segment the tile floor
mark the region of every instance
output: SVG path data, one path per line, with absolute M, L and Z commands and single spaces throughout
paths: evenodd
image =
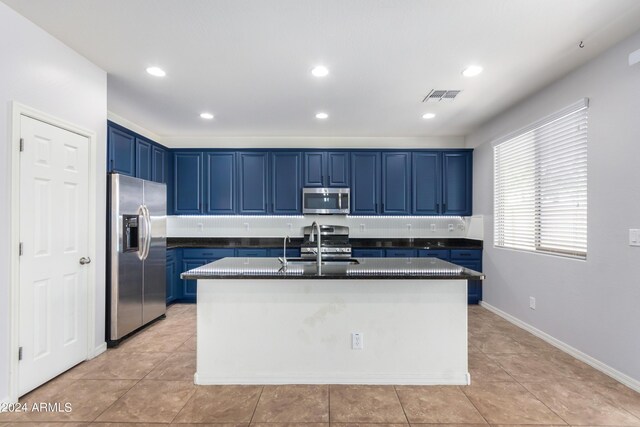
M 480 307 L 469 307 L 469 359 L 473 385 L 469 386 L 323 386 L 307 385 L 285 386 L 196 386 L 192 384 L 195 367 L 195 305 L 172 305 L 166 318 L 133 337 L 115 349 L 78 366 L 24 397 L 21 402 L 70 402 L 74 410 L 69 413 L 0 413 L 0 427 L 33 425 L 46 426 L 117 426 L 172 425 L 259 426 L 268 427 L 291 426 L 396 426 L 440 424 L 475 426 L 480 425 L 547 425 L 640 426 L 640 395 Z

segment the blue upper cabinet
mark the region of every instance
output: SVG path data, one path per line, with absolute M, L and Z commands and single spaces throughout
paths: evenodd
M 324 187 L 325 185 L 324 177 L 326 168 L 325 163 L 325 152 L 304 152 L 304 187 Z
M 374 215 L 378 213 L 378 207 L 380 195 L 379 187 L 380 179 L 380 152 L 351 152 L 351 212 L 354 214 Z
M 157 146 L 152 146 L 152 180 L 159 183 L 167 183 L 167 159 L 168 155 L 166 150 Z
M 411 156 L 411 152 L 382 152 L 382 201 L 380 213 L 384 214 L 401 215 L 406 215 L 410 214 L 410 200 Z
M 140 138 L 136 138 L 136 177 L 147 180 L 152 180 L 152 147 L 151 143 Z
M 271 195 L 272 207 L 271 212 L 275 214 L 300 214 L 302 209 L 301 197 L 302 189 L 301 181 L 302 157 L 300 152 L 273 152 L 271 155 Z
M 442 202 L 442 213 L 446 215 L 454 215 L 467 216 L 472 215 L 472 151 L 453 151 L 442 153 L 443 177 L 443 182 L 442 189 L 443 193 Z
M 441 169 L 441 153 L 437 152 L 414 152 L 412 158 L 412 213 L 416 215 L 437 215 L 442 214 L 440 210 L 442 193 L 441 180 L 442 176 Z
M 329 152 L 313 151 L 304 153 L 304 187 L 349 187 L 350 170 L 349 152 Z
M 108 171 L 127 175 L 131 176 L 135 176 L 136 167 L 135 158 L 136 145 L 135 142 L 135 136 L 112 126 L 108 126 Z
M 327 176 L 327 186 L 332 187 L 349 187 L 350 169 L 350 152 L 326 152 Z
M 205 154 L 205 195 L 204 214 L 232 214 L 236 212 L 236 154 L 233 152 L 209 152 Z
M 238 152 L 238 213 L 243 214 L 264 214 L 268 213 L 269 200 L 268 183 L 268 152 Z
M 174 154 L 174 166 L 173 170 L 174 186 L 174 195 L 173 206 L 175 214 L 197 214 L 201 213 L 202 189 L 202 178 L 203 152 L 188 152 L 176 151 Z

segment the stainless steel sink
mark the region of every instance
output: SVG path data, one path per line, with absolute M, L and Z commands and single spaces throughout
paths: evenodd
M 322 260 L 322 265 L 355 265 L 359 264 L 359 260 L 352 258 L 347 259 Z M 287 263 L 293 265 L 299 265 L 303 266 L 310 265 L 316 265 L 316 259 L 292 258 L 287 259 Z

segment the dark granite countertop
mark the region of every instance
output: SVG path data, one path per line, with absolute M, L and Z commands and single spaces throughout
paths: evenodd
M 337 279 L 376 279 L 380 280 L 401 279 L 444 280 L 482 280 L 485 276 L 481 273 L 438 259 L 430 258 L 363 258 L 353 259 L 354 263 L 341 262 L 335 263 L 328 262 L 322 265 L 322 274 L 318 275 L 317 268 L 314 260 L 291 259 L 285 269 L 277 258 L 225 258 L 185 272 L 180 276 L 184 279 Z
M 429 249 L 482 249 L 484 243 L 480 240 L 461 238 L 448 238 L 432 239 L 418 238 L 414 239 L 404 238 L 351 238 L 350 242 L 353 248 L 381 248 L 385 249 L 402 248 Z M 282 247 L 283 238 L 175 238 L 167 238 L 167 248 L 277 248 Z M 303 238 L 292 238 L 287 247 L 299 248 L 303 242 Z

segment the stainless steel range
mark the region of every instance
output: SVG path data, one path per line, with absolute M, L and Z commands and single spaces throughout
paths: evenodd
M 349 227 L 344 226 L 326 225 L 320 225 L 321 243 L 321 249 L 322 259 L 327 260 L 336 259 L 351 258 L 351 246 L 349 243 Z M 304 234 L 304 240 L 301 246 L 301 258 L 315 259 L 317 250 L 317 240 L 311 241 L 310 236 L 312 232 L 312 227 L 308 226 L 303 228 Z

